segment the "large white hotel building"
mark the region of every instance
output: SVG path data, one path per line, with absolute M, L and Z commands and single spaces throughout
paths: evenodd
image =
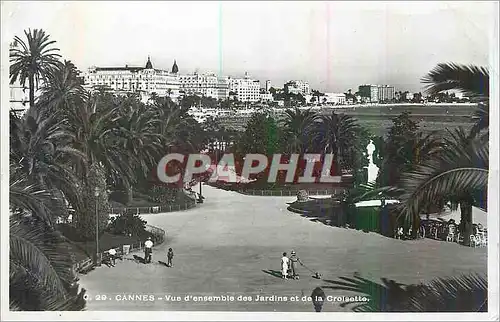
M 91 67 L 84 74 L 85 84 L 87 88 L 106 87 L 118 93 L 135 92 L 141 93 L 144 98 L 148 98 L 153 92 L 160 96 L 168 96 L 174 100 L 184 95 L 194 95 L 210 97 L 217 99 L 227 99 L 230 92 L 234 92 L 238 100 L 244 102 L 256 102 L 261 99 L 260 90 L 260 81 L 249 78 L 247 74 L 242 78 L 237 78 L 218 76 L 213 73 L 200 74 L 196 73 L 180 75 L 177 63 L 174 61 L 171 71 L 162 70 L 154 68 L 149 57 L 145 67 L 132 67 L 127 65 L 123 67 Z
M 178 68 L 175 61 L 171 71 L 162 70 L 154 68 L 148 56 L 148 60 L 145 67 L 132 67 L 127 65 L 123 67 L 91 67 L 84 74 L 85 85 L 90 88 L 103 86 L 111 89 L 117 92 L 139 92 L 147 97 L 154 93 L 160 96 L 168 96 L 175 100 L 180 96 L 180 83 L 178 73 Z

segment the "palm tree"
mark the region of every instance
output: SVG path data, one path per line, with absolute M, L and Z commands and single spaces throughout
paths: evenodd
M 85 306 L 84 296 L 85 290 L 78 291 L 78 286 L 75 281 L 76 276 L 72 271 L 73 261 L 69 252 L 68 246 L 58 232 L 46 226 L 43 221 L 38 221 L 33 218 L 24 218 L 19 215 L 11 215 L 10 222 L 10 255 L 9 298 L 11 310 L 82 310 Z
M 422 82 L 426 84 L 426 93 L 432 95 L 449 90 L 458 90 L 469 96 L 478 100 L 488 100 L 489 96 L 489 73 L 487 68 L 485 67 L 470 65 L 469 66 L 452 63 L 440 63 L 426 75 L 422 78 Z
M 18 118 L 15 113 L 11 113 L 11 131 L 10 136 L 11 140 L 10 157 L 11 162 L 17 165 L 19 171 L 23 171 L 38 188 L 51 191 L 55 194 L 62 194 L 61 199 L 64 197 L 74 209 L 79 209 L 81 202 L 78 186 L 79 181 L 72 170 L 70 163 L 78 160 L 82 160 L 86 157 L 79 151 L 70 146 L 71 134 L 64 130 L 62 121 L 57 121 L 52 117 L 44 117 L 40 111 L 35 108 L 30 108 L 22 118 Z
M 75 281 L 76 276 L 72 270 L 73 260 L 65 240 L 54 228 L 53 218 L 58 217 L 65 207 L 62 199 L 49 190 L 40 190 L 37 185 L 24 170 L 22 166 L 16 163 L 11 163 L 10 170 L 10 194 L 9 198 L 10 206 L 10 262 L 9 294 L 11 310 L 82 310 L 86 304 L 83 298 L 85 290 L 78 292 L 78 286 Z
M 489 115 L 489 72 L 487 68 L 482 66 L 468 65 L 464 65 L 452 63 L 440 63 L 435 68 L 422 78 L 422 82 L 426 84 L 426 92 L 430 95 L 434 95 L 443 91 L 452 90 L 457 90 L 469 96 L 471 100 L 479 103 L 478 109 L 474 112 L 475 125 L 473 126 L 472 133 L 473 134 L 487 128 L 489 125 L 488 119 Z
M 315 144 L 319 148 L 322 153 L 334 153 L 334 166 L 338 174 L 341 169 L 341 164 L 345 164 L 342 159 L 347 158 L 349 153 L 355 148 L 358 136 L 360 134 L 361 128 L 355 119 L 350 116 L 343 114 L 337 114 L 333 111 L 331 115 L 323 115 L 315 122 L 313 133 Z
M 38 89 L 40 78 L 44 79 L 50 72 L 60 64 L 58 58 L 62 57 L 56 52 L 60 49 L 51 47 L 56 42 L 49 40 L 49 35 L 42 30 L 36 29 L 32 30 L 24 31 L 27 41 L 26 43 L 18 36 L 14 37 L 14 41 L 17 45 L 10 49 L 10 83 L 13 84 L 19 79 L 21 86 L 25 86 L 26 80 L 28 80 L 29 92 L 29 97 L 30 107 L 33 107 L 35 103 L 35 96 L 34 98 L 35 89 Z
M 310 109 L 304 111 L 297 108 L 292 110 L 290 109 L 285 111 L 285 118 L 283 121 L 284 129 L 287 140 L 286 141 L 287 146 L 286 148 L 288 153 L 304 153 L 309 147 L 310 140 L 309 133 L 314 122 L 318 115 Z
M 41 94 L 38 105 L 40 109 L 46 109 L 45 113 L 51 115 L 58 112 L 63 117 L 67 116 L 67 111 L 71 110 L 75 106 L 83 104 L 89 97 L 88 92 L 83 88 L 84 83 L 82 78 L 79 75 L 80 73 L 72 62 L 66 60 L 46 76 L 47 80 L 41 89 Z
M 489 153 L 487 136 L 477 136 L 470 139 L 462 128 L 454 133 L 450 133 L 451 138 L 445 140 L 444 147 L 440 152 L 436 153 L 410 171 L 403 174 L 399 186 L 404 192 L 401 197 L 402 205 L 401 214 L 411 221 L 418 222 L 421 211 L 435 204 L 441 205 L 451 201 L 455 209 L 460 203 L 461 215 L 461 231 L 464 235 L 464 245 L 469 245 L 469 238 L 472 232 L 472 206 L 481 202 L 476 197 L 480 192 L 484 197 L 486 193 L 488 178 L 488 157 Z
M 472 206 L 478 202 L 476 196 L 479 191 L 485 193 L 487 188 L 488 174 L 488 139 L 487 122 L 483 122 L 487 118 L 489 91 L 489 74 L 487 69 L 483 67 L 458 65 L 454 64 L 440 64 L 421 80 L 428 84 L 427 93 L 436 93 L 444 90 L 457 89 L 467 94 L 483 103 L 476 115 L 480 116 L 469 134 L 462 129 L 450 134 L 451 138 L 447 139 L 443 149 L 429 158 L 424 162 L 402 176 L 401 186 L 405 191 L 402 197 L 402 215 L 411 220 L 416 220 L 422 210 L 433 203 L 441 203 L 451 201 L 453 205 L 460 204 L 461 214 L 461 230 L 464 235 L 464 245 L 470 245 L 469 237 L 472 232 Z M 481 129 L 485 129 L 486 133 L 480 134 Z

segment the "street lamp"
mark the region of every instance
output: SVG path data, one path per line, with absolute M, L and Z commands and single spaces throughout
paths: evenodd
M 99 250 L 99 224 L 98 205 L 98 198 L 100 194 L 99 186 L 94 188 L 95 204 L 95 208 L 96 232 L 96 265 L 99 266 L 101 265 L 100 261 Z

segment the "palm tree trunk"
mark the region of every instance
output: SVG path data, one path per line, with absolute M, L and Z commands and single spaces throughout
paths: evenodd
M 131 203 L 133 200 L 133 189 L 131 185 L 129 185 L 127 191 L 127 199 L 128 203 Z
M 460 202 L 461 216 L 461 222 L 460 224 L 462 227 L 463 232 L 464 236 L 463 241 L 463 245 L 468 246 L 470 246 L 470 236 L 471 236 L 473 232 L 472 219 L 472 203 L 468 201 L 462 201 L 464 202 Z
M 334 156 L 334 175 L 336 176 L 340 176 L 341 174 L 340 157 L 340 150 L 337 146 L 335 149 Z
M 28 78 L 29 84 L 29 100 L 30 108 L 33 108 L 35 99 L 34 96 L 34 90 L 35 92 L 34 85 L 34 76 L 31 72 Z

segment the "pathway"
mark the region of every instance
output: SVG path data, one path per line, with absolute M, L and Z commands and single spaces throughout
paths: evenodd
M 143 310 L 284 311 L 313 311 L 311 302 L 236 301 L 238 295 L 251 296 L 308 296 L 316 286 L 329 285 L 314 278 L 302 267 L 300 281 L 283 280 L 265 272 L 272 270 L 278 271 L 282 252 L 294 249 L 305 264 L 323 274 L 324 279 L 334 280 L 342 276 L 351 277 L 356 272 L 379 283 L 382 276 L 404 283 L 415 283 L 439 277 L 451 276 L 472 271 L 486 273 L 486 248 L 471 249 L 451 243 L 429 240 L 403 241 L 387 238 L 377 234 L 326 226 L 286 210 L 286 202 L 293 202 L 296 197 L 266 197 L 248 196 L 204 186 L 203 193 L 206 198 L 204 203 L 193 209 L 179 212 L 144 216 L 148 223 L 167 230 L 168 241 L 153 249 L 153 264 L 146 265 L 135 262 L 130 255 L 113 268 L 101 267 L 81 277 L 81 286 L 87 289 L 89 296 L 87 310 Z M 204 296 L 235 295 L 235 302 L 184 302 L 185 295 Z M 165 261 L 167 247 L 173 247 L 175 255 L 173 269 L 160 265 L 157 260 Z M 153 295 L 156 301 L 140 300 L 118 300 L 128 295 Z M 323 311 L 350 311 L 334 303 L 326 303 Z M 167 295 L 180 296 L 182 300 L 177 303 L 164 300 Z M 343 291 L 328 291 L 326 295 L 352 295 Z M 96 295 L 106 295 L 106 300 L 96 300 Z

